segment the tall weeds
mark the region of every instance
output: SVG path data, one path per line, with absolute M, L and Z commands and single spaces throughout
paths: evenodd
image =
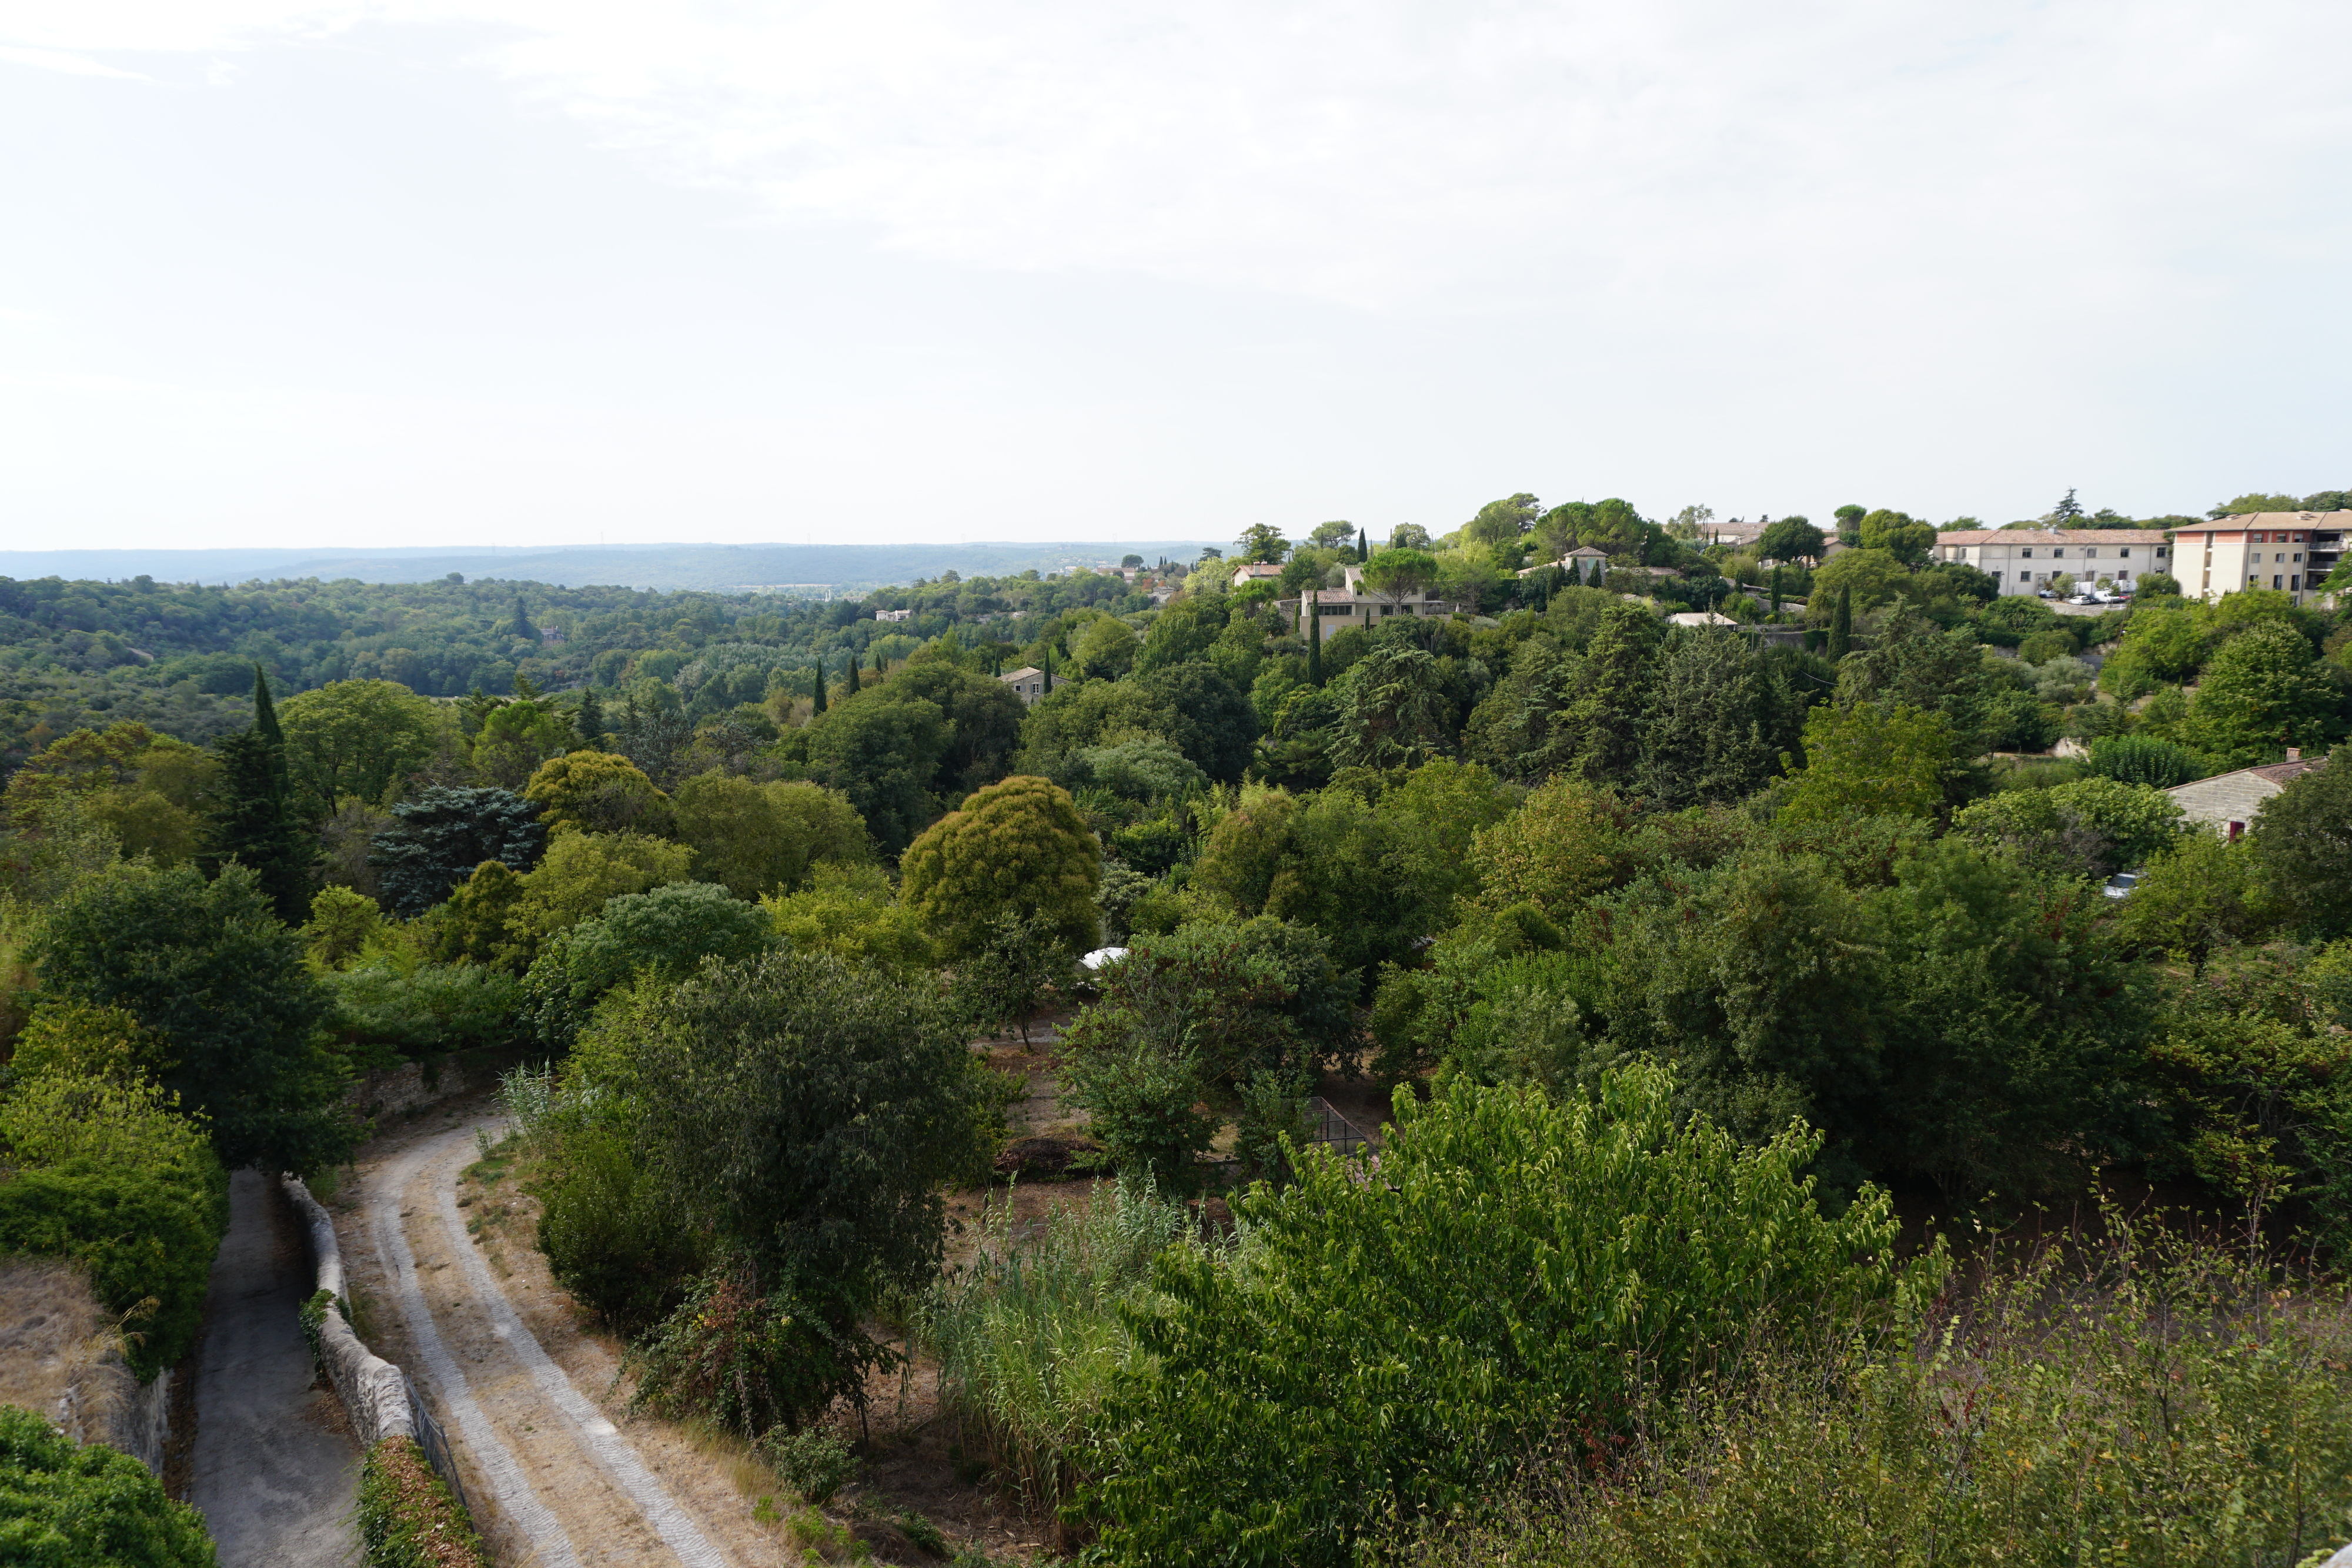
M 2301 1278 L 2236 1250 L 2137 1228 L 2111 1214 L 2103 1235 L 1992 1268 L 1902 1336 L 1873 1345 L 1826 1324 L 1813 1340 L 1758 1345 L 1678 1405 L 1643 1411 L 1630 1436 L 1569 1435 L 1473 1528 L 1424 1526 L 1392 1545 L 1391 1561 L 1420 1565 L 1499 1562 L 1599 1568 L 1659 1563 L 2101 1564 L 2105 1568 L 2294 1568 L 2352 1537 L 2352 1305 L 2343 1286 Z
M 1087 1436 L 1111 1376 L 1132 1352 L 1118 1306 L 1144 1288 L 1151 1258 L 1186 1233 L 1187 1211 L 1145 1185 L 1121 1182 L 1097 1186 L 1087 1207 L 1055 1210 L 1039 1223 L 1016 1225 L 1010 1196 L 984 1210 L 976 1260 L 936 1286 L 920 1317 L 919 1332 L 938 1360 L 940 1406 L 962 1443 L 990 1466 L 996 1480 L 1024 1510 L 1050 1518 L 1069 1499 L 1078 1479 L 1072 1457 Z

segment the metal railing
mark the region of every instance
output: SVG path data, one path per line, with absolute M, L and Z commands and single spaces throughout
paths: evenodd
M 425 1405 L 414 1382 L 404 1375 L 417 1445 L 432 1467 L 448 1487 L 461 1509 L 471 1518 L 472 1511 L 445 1432 Z
M 1308 1103 L 1309 1117 L 1318 1124 L 1310 1141 L 1329 1146 L 1335 1153 L 1344 1155 L 1354 1154 L 1372 1145 L 1371 1139 L 1319 1095 L 1310 1097 Z

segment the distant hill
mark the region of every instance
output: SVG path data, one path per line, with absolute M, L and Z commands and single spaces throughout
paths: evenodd
M 239 582 L 255 579 L 353 579 L 365 582 L 417 582 L 460 573 L 469 580 L 528 580 L 561 586 L 613 585 L 667 591 L 777 591 L 816 596 L 851 594 L 955 570 L 962 575 L 1006 575 L 1117 562 L 1126 554 L 1192 560 L 1207 540 L 1132 542 L 980 542 L 949 545 L 617 545 L 499 549 L 457 547 L 363 549 L 173 549 L 0 550 L 0 576 L 24 580 L 54 576 L 72 580 L 122 580 L 144 575 L 163 582 Z

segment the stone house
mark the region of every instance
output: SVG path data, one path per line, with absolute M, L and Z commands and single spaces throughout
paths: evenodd
M 2282 792 L 2291 780 L 2326 765 L 2326 758 L 2304 758 L 2299 748 L 2290 748 L 2284 762 L 2247 768 L 2174 787 L 2165 792 L 2181 808 L 2186 821 L 2208 826 L 2234 841 L 2254 821 L 2263 804 Z

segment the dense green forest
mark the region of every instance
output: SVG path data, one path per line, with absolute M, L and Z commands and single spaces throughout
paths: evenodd
M 789 1475 L 826 1470 L 823 1421 L 923 1356 L 983 1474 L 1107 1563 L 1624 1561 L 1834 1558 L 1861 1508 L 1899 1545 L 1959 1540 L 1951 1561 L 2294 1562 L 2336 1541 L 2352 1501 L 2352 1321 L 2336 1276 L 2352 1219 L 2352 766 L 2303 772 L 2232 841 L 2185 822 L 2167 786 L 2339 743 L 2352 727 L 2352 617 L 2252 591 L 2199 604 L 2148 579 L 2136 602 L 2074 617 L 1926 555 L 1934 530 L 1885 507 L 1780 521 L 1748 550 L 1706 544 L 1701 520 L 1512 496 L 1444 538 L 1250 529 L 1229 555 L 1116 574 L 927 582 L 834 603 L 480 584 L 0 584 L 16 762 L 5 789 L 0 1242 L 85 1258 L 110 1306 L 152 1312 L 142 1371 L 184 1350 L 221 1225 L 224 1169 L 331 1170 L 364 1135 L 341 1097 L 354 1072 L 493 1045 L 546 1062 L 509 1082 L 557 1278 L 629 1342 L 639 1405 L 739 1432 Z M 1014 1086 L 969 1047 L 1045 1009 L 1061 1017 L 1060 1092 L 1087 1113 L 1102 1195 L 943 1278 L 946 1192 L 988 1183 Z M 2118 1218 L 2073 1249 L 2018 1258 L 1921 1241 L 1922 1214 L 1961 1234 L 2120 1183 L 2147 1185 L 2225 1216 L 2230 1245 Z M 1396 1118 L 1372 1157 L 1317 1147 L 1309 1096 L 1351 1075 L 1393 1089 Z M 1349 571 L 1454 608 L 1326 634 L 1296 598 Z M 1050 686 L 1032 704 L 998 676 L 1025 666 Z M 1211 1193 L 1242 1223 L 1203 1227 Z

